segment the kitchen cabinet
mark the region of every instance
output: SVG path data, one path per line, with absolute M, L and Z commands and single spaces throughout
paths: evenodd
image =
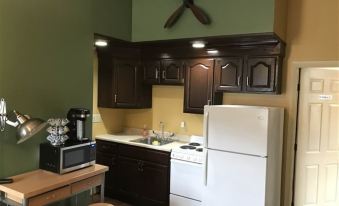
M 245 72 L 246 72 L 245 87 L 246 92 L 276 92 L 280 90 L 279 87 L 280 81 L 279 77 L 282 76 L 278 72 L 279 65 L 277 65 L 277 57 L 263 57 L 249 56 L 247 60 L 247 66 Z
M 107 173 L 106 171 L 105 178 L 105 196 L 111 197 L 117 194 L 118 187 L 117 186 L 118 182 L 117 173 L 117 144 L 114 143 L 97 140 L 96 163 L 104 165 L 109 167 L 109 169 Z
M 169 206 L 170 162 L 170 153 L 141 147 L 115 143 L 116 147 L 113 149 L 111 142 L 97 140 L 98 149 L 97 158 L 101 164 L 107 165 L 109 162 L 101 161 L 108 156 L 115 156 L 117 160 L 114 167 L 110 167 L 110 172 L 114 175 L 108 175 L 106 179 L 106 185 L 110 185 L 113 181 L 115 184 L 114 190 L 107 190 L 107 196 L 125 201 L 137 206 Z M 103 152 L 102 145 L 106 145 L 106 148 L 111 147 L 112 152 L 108 149 Z
M 171 59 L 162 59 L 164 60 L 145 61 L 143 65 L 144 65 L 144 82 L 147 84 L 158 85 L 156 84 L 173 85 L 182 85 L 184 82 L 184 65 L 182 61 L 181 60 Z
M 186 68 L 185 82 L 184 93 L 184 113 L 194 113 L 203 114 L 204 106 L 207 105 L 222 104 L 222 93 L 215 93 L 213 86 L 214 63 L 214 59 L 205 58 L 207 59 L 199 59 L 189 60 L 185 62 Z
M 281 63 L 279 63 L 279 58 L 276 56 L 245 56 L 241 57 L 225 57 L 216 59 L 215 74 L 214 73 L 215 81 L 215 90 L 225 92 L 236 92 L 259 93 L 280 93 L 281 75 Z
M 223 58 L 217 58 L 216 61 L 215 71 L 214 75 L 215 81 L 214 83 L 216 92 L 217 91 L 228 92 L 240 92 L 242 89 L 242 83 L 243 75 L 242 77 L 243 69 L 243 58 L 241 57 L 225 57 Z
M 151 108 L 151 87 L 143 84 L 143 68 L 139 67 L 139 62 L 133 59 L 116 58 L 111 56 L 108 52 L 100 52 L 99 50 L 98 55 L 98 107 L 115 108 Z

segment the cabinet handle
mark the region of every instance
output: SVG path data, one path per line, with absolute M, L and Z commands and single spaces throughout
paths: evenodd
M 240 86 L 240 81 L 241 77 L 239 75 L 238 78 L 237 86 Z
M 117 100 L 117 94 L 115 94 L 114 97 L 114 101 L 116 104 Z
M 249 87 L 249 79 L 248 75 L 246 81 L 247 87 Z
M 155 78 L 158 79 L 159 77 L 159 70 L 160 69 L 156 68 Z
M 166 71 L 164 69 L 162 72 L 162 79 L 166 79 Z

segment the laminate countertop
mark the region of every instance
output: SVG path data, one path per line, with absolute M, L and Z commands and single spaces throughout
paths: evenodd
M 171 152 L 173 148 L 175 148 L 185 144 L 187 144 L 187 142 L 181 141 L 178 140 L 168 144 L 162 145 L 156 146 L 158 145 L 151 145 L 140 143 L 135 142 L 131 142 L 131 140 L 134 140 L 139 138 L 143 138 L 143 136 L 139 135 L 123 135 L 125 134 L 117 135 L 108 134 L 104 134 L 102 135 L 97 135 L 95 138 L 95 139 L 108 141 L 131 145 L 148 148 L 158 150 L 164 151 Z

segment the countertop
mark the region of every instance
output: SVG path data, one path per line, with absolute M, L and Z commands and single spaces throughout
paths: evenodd
M 175 148 L 185 144 L 187 144 L 187 142 L 181 141 L 175 141 L 171 143 L 159 146 L 153 145 L 144 144 L 142 143 L 131 142 L 129 141 L 134 140 L 143 137 L 140 135 L 126 135 L 122 134 L 120 135 L 104 134 L 102 135 L 98 135 L 94 138 L 96 139 L 103 140 L 120 143 L 126 144 L 143 147 L 152 149 L 164 151 L 171 152 L 173 148 Z

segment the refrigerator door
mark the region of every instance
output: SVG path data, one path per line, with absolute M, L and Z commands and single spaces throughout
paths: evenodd
M 208 155 L 206 164 L 207 168 L 204 191 L 202 200 L 203 206 L 265 206 L 265 193 L 266 171 L 266 166 L 267 158 L 258 157 L 211 150 L 208 150 Z
M 264 157 L 267 156 L 267 147 L 268 125 L 268 117 L 269 109 L 265 107 L 241 106 L 236 106 L 228 105 L 226 106 L 209 106 L 205 107 L 205 123 L 204 130 L 206 138 L 205 147 L 212 149 L 224 151 L 228 151 L 245 154 L 250 154 Z

